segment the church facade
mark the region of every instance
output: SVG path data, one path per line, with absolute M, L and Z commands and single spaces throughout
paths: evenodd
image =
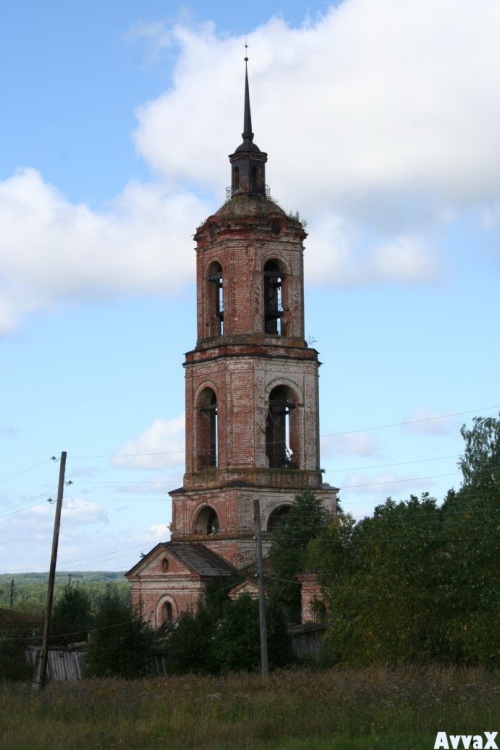
M 304 341 L 304 284 L 303 255 L 306 233 L 300 220 L 288 214 L 271 199 L 266 182 L 267 154 L 256 146 L 252 129 L 248 76 L 245 69 L 244 124 L 242 142 L 230 157 L 231 183 L 225 204 L 198 228 L 195 235 L 197 259 L 197 342 L 185 357 L 186 467 L 182 487 L 171 492 L 172 506 L 171 541 L 159 544 L 125 575 L 131 584 L 132 601 L 155 628 L 178 618 L 183 611 L 195 609 L 208 581 L 229 577 L 232 571 L 252 572 L 256 557 L 252 501 L 259 499 L 264 553 L 298 492 L 310 488 L 330 512 L 335 513 L 337 490 L 322 483 L 319 444 L 318 353 Z M 255 586 L 250 578 L 243 591 Z

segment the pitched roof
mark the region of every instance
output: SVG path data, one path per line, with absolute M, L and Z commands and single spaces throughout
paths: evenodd
M 202 577 L 219 577 L 229 576 L 232 570 L 231 565 L 224 560 L 224 559 L 201 543 L 181 542 L 166 542 L 158 544 L 131 569 L 125 575 L 127 578 L 138 573 L 140 569 L 157 555 L 160 550 L 170 552 L 189 568 Z
M 171 542 L 166 545 L 179 559 L 190 567 L 196 572 L 202 576 L 227 576 L 232 572 L 232 567 L 221 557 L 201 543 L 179 542 Z

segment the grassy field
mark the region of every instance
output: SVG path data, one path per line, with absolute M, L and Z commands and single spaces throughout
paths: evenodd
M 479 670 L 406 669 L 399 670 L 327 671 L 323 672 L 293 671 L 274 673 L 266 684 L 256 675 L 238 675 L 216 678 L 190 676 L 152 679 L 130 682 L 107 680 L 49 685 L 43 693 L 33 693 L 29 686 L 0 682 L 0 747 L 6 750 L 106 750 L 115 748 L 185 750 L 431 750 L 438 730 L 454 734 L 472 734 L 500 730 L 500 675 Z

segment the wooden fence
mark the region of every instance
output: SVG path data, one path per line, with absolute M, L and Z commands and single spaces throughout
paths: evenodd
M 61 647 L 57 649 L 49 649 L 47 669 L 47 678 L 51 681 L 73 681 L 82 679 L 84 671 L 85 657 L 85 650 L 81 647 L 71 647 L 63 648 Z M 41 647 L 29 647 L 26 653 L 28 661 L 33 667 L 34 676 L 32 681 L 38 684 L 40 680 L 41 660 Z

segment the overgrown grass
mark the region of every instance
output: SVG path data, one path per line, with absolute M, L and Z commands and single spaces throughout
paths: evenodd
M 0 747 L 11 750 L 101 750 L 113 748 L 183 750 L 390 750 L 428 750 L 433 747 L 437 731 L 466 734 L 500 730 L 500 675 L 480 670 L 422 669 L 380 669 L 315 672 L 297 670 L 274 673 L 266 684 L 258 676 L 246 674 L 215 678 L 190 676 L 131 681 L 105 680 L 49 685 L 42 693 L 33 693 L 29 686 L 0 683 Z

